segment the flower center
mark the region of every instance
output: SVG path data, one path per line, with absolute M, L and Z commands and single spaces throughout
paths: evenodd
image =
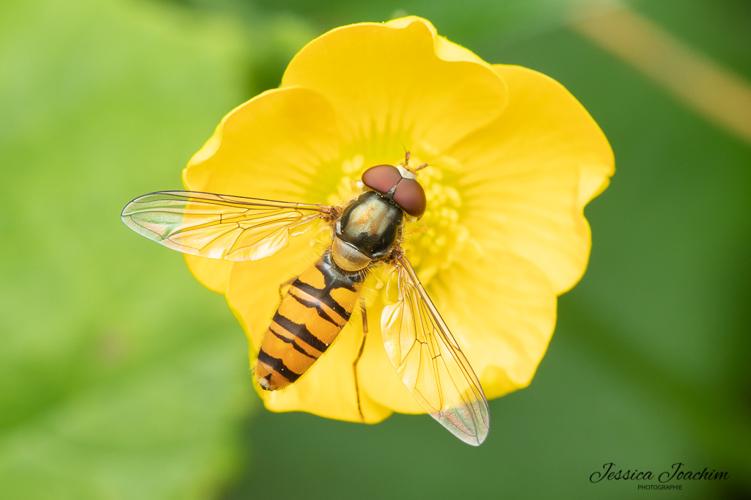
M 425 286 L 438 273 L 452 264 L 468 240 L 468 230 L 461 223 L 461 212 L 462 202 L 457 182 L 458 172 L 448 161 L 441 161 L 419 171 L 416 178 L 426 192 L 427 206 L 425 213 L 419 220 L 411 217 L 406 217 L 401 245 Z M 327 200 L 329 204 L 343 206 L 363 192 L 362 174 L 371 164 L 360 154 L 341 162 L 341 177 L 336 187 Z M 413 155 L 409 165 L 419 166 L 423 161 Z

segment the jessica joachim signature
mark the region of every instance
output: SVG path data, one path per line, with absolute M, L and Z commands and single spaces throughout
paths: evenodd
M 601 470 L 593 472 L 589 477 L 590 483 L 598 483 L 603 481 L 618 480 L 649 481 L 657 480 L 660 483 L 667 483 L 688 480 L 723 480 L 728 479 L 728 471 L 723 471 L 711 470 L 705 467 L 701 470 L 686 470 L 682 462 L 675 463 L 668 469 L 656 473 L 651 470 L 629 469 L 623 469 L 619 468 L 612 462 L 604 463 Z

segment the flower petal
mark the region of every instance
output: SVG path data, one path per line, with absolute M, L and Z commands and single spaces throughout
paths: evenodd
M 404 28 L 415 22 L 423 23 L 429 29 L 435 40 L 435 49 L 438 56 L 442 59 L 448 61 L 469 61 L 487 65 L 487 63 L 470 50 L 451 41 L 445 37 L 438 34 L 433 24 L 426 19 L 415 16 L 406 16 L 388 21 L 385 24 L 392 27 L 399 28 Z
M 488 398 L 494 398 L 527 386 L 531 381 L 553 335 L 556 318 L 556 296 L 547 277 L 539 268 L 525 259 L 509 253 L 499 253 L 495 255 L 471 258 L 468 254 L 459 259 L 436 280 L 431 281 L 431 292 L 436 303 L 444 306 L 441 312 L 478 375 Z M 467 254 L 474 252 L 473 247 L 467 247 Z
M 318 91 L 332 103 L 339 119 L 343 136 L 347 138 L 352 152 L 369 156 L 410 149 L 426 160 L 432 152 L 441 151 L 468 133 L 488 123 L 500 114 L 505 102 L 506 90 L 503 82 L 488 65 L 468 51 L 437 36 L 434 27 L 425 19 L 410 17 L 386 23 L 360 23 L 333 29 L 309 43 L 292 60 L 283 77 L 282 86 L 298 85 Z
M 198 281 L 211 290 L 218 293 L 225 294 L 229 283 L 230 275 L 234 263 L 230 261 L 208 258 L 190 255 L 184 255 L 187 264 L 190 271 Z
M 473 238 L 491 255 L 504 250 L 509 250 L 535 263 L 548 276 L 557 295 L 569 289 L 581 278 L 586 267 L 591 243 L 589 227 L 583 213 L 585 204 L 607 187 L 614 170 L 613 153 L 603 133 L 581 104 L 561 85 L 543 74 L 518 66 L 495 66 L 495 70 L 508 83 L 509 103 L 498 120 L 455 145 L 447 154 L 464 167 L 460 180 L 465 206 L 464 216 Z
M 353 371 L 353 364 L 358 352 L 361 338 L 361 318 L 356 310 L 350 320 L 332 345 L 302 377 L 285 389 L 271 392 L 258 390 L 266 407 L 273 411 L 304 411 L 331 418 L 361 422 L 358 410 Z M 279 287 L 315 263 L 322 253 L 320 246 L 312 247 L 305 241 L 293 241 L 288 248 L 268 258 L 258 261 L 234 264 L 227 294 L 229 304 L 241 323 L 248 337 L 251 365 L 255 365 L 255 359 L 263 337 L 279 304 Z M 391 411 L 373 402 L 361 391 L 360 403 L 365 420 L 370 423 L 378 422 L 390 415 Z
M 556 314 L 556 299 L 548 279 L 536 266 L 513 254 L 499 253 L 490 258 L 478 256 L 472 247 L 467 247 L 461 257 L 454 264 L 431 279 L 428 290 L 431 297 L 481 381 L 487 398 L 498 397 L 529 384 L 547 348 L 553 333 Z M 375 401 L 396 411 L 407 413 L 420 413 L 424 412 L 401 384 L 385 352 L 377 321 L 370 321 L 371 330 L 363 357 L 359 367 L 365 390 Z
M 328 166 L 337 162 L 339 155 L 339 140 L 333 110 L 323 97 L 313 91 L 297 88 L 287 88 L 268 91 L 239 106 L 226 115 L 210 139 L 193 157 L 182 173 L 185 189 L 287 201 L 320 202 L 326 198 L 320 191 L 326 180 L 320 180 Z M 222 292 L 226 290 L 232 263 L 188 256 L 187 260 L 191 271 L 202 284 L 215 291 Z
M 379 302 L 368 309 L 369 321 L 369 331 L 362 357 L 358 365 L 358 371 L 359 377 L 362 382 L 363 391 L 372 399 L 382 405 L 400 413 L 425 413 L 426 411 L 402 383 L 393 365 L 386 354 L 384 343 L 380 328 L 380 317 L 383 304 Z
M 320 202 L 315 186 L 318 172 L 339 160 L 339 138 L 333 109 L 322 96 L 311 90 L 294 87 L 267 91 L 239 106 L 225 116 L 213 135 L 193 157 L 183 172 L 183 180 L 187 189 L 272 199 L 312 202 Z

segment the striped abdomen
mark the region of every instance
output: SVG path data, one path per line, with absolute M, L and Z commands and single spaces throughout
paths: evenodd
M 331 344 L 348 320 L 357 301 L 363 278 L 360 274 L 345 274 L 331 262 L 330 252 L 326 253 L 316 264 L 298 277 L 292 284 L 284 297 L 263 339 L 256 364 L 255 375 L 261 387 L 268 390 L 280 389 L 297 380 Z

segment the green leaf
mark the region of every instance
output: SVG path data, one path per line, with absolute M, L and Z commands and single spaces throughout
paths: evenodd
M 0 333 L 0 481 L 3 499 L 206 498 L 231 471 L 235 422 L 248 411 L 251 392 L 243 334 L 220 297 L 209 293 L 191 278 L 181 257 L 138 237 L 119 222 L 119 210 L 131 197 L 151 190 L 180 187 L 180 169 L 211 132 L 223 113 L 246 98 L 238 32 L 230 20 L 196 19 L 191 12 L 138 2 L 3 2 L 0 12 L 0 109 L 0 149 L 3 153 L 0 206 Z

